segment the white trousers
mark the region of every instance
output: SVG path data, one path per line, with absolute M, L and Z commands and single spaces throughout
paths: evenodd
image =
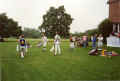
M 58 52 L 58 54 L 62 54 L 61 53 L 60 45 L 59 44 L 55 44 L 55 46 L 53 46 L 50 50 L 51 52 L 55 51 L 55 56 Z
M 48 42 L 43 42 L 43 47 L 46 47 L 47 43 Z
M 98 42 L 98 47 L 102 47 L 103 45 L 103 43 L 102 42 Z
M 50 50 L 50 52 L 53 52 L 54 50 L 54 44 L 53 46 Z
M 75 48 L 74 43 L 75 42 L 70 42 L 70 48 Z
M 60 46 L 61 45 L 57 44 L 55 46 L 55 56 L 57 53 L 61 54 L 61 51 Z
M 24 58 L 24 54 L 25 53 L 21 52 L 21 58 Z

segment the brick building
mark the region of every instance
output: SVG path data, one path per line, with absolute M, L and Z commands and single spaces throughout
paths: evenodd
M 112 29 L 116 29 L 117 26 L 118 33 L 119 31 L 120 33 L 120 0 L 110 0 L 108 1 L 109 7 L 109 18 L 113 23 L 113 27 L 115 27 L 115 28 Z

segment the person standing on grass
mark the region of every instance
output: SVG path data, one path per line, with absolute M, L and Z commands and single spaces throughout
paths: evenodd
M 43 34 L 42 39 L 43 47 L 43 51 L 46 50 L 47 42 L 48 41 L 46 36 L 44 35 L 46 34 Z
M 95 34 L 92 39 L 92 48 L 96 48 L 96 44 L 97 38 L 97 34 Z
M 87 35 L 84 35 L 83 38 L 83 47 L 86 48 L 87 46 Z
M 93 38 L 93 34 L 90 39 L 92 43 Z
M 74 43 L 74 47 L 76 47 L 76 36 L 72 36 L 72 40 Z
M 24 35 L 21 35 L 19 41 L 18 40 L 20 48 L 20 52 L 21 58 L 24 58 L 26 50 L 26 40 L 24 39 Z
M 98 46 L 99 50 L 102 50 L 103 42 L 103 38 L 102 34 L 100 34 L 97 39 L 98 39 Z
M 87 37 L 86 44 L 88 48 L 89 45 L 89 40 L 88 35 L 86 35 Z
M 55 57 L 57 53 L 61 54 L 60 43 L 60 39 L 61 41 L 60 37 L 56 31 L 56 34 L 54 38 L 54 45 L 50 50 L 52 53 L 54 51 L 55 52 L 54 55 Z
M 75 48 L 75 45 L 73 39 L 74 41 L 72 34 L 70 37 L 70 47 L 71 49 Z

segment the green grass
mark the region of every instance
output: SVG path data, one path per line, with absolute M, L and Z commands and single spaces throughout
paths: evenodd
M 1 65 L 2 81 L 45 81 L 52 80 L 50 81 L 56 80 L 56 81 L 75 80 L 120 80 L 120 56 L 115 56 L 110 59 L 105 57 L 99 56 L 89 56 L 88 54 L 88 50 L 89 52 L 90 48 L 77 48 L 73 50 L 70 50 L 69 47 L 69 42 L 66 41 L 62 42 L 61 46 L 62 48 L 62 55 L 53 56 L 53 55 L 49 50 L 52 46 L 52 42 L 49 42 L 48 44 L 47 51 L 43 52 L 41 48 L 36 47 L 36 45 L 38 42 L 38 40 L 32 40 L 32 39 L 28 41 L 32 44 L 33 47 L 29 49 L 29 51 L 25 57 L 24 59 L 21 59 L 16 51 L 16 46 L 17 42 L 11 42 L 17 40 L 13 40 L 8 42 L 0 43 L 0 57 Z M 113 50 L 113 49 L 119 53 L 120 53 L 120 52 L 119 48 L 108 48 L 109 50 Z

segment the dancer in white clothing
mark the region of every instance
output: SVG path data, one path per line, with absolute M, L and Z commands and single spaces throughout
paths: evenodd
M 47 42 L 48 41 L 46 36 L 44 35 L 46 34 L 43 34 L 42 41 L 43 47 L 43 51 L 46 50 Z
M 103 38 L 101 33 L 97 39 L 98 39 L 98 49 L 101 50 L 102 50 L 103 42 Z
M 61 54 L 60 43 L 60 37 L 56 31 L 56 34 L 54 38 L 54 45 L 50 50 L 51 52 L 55 51 L 55 55 L 54 53 L 55 57 L 57 53 Z

